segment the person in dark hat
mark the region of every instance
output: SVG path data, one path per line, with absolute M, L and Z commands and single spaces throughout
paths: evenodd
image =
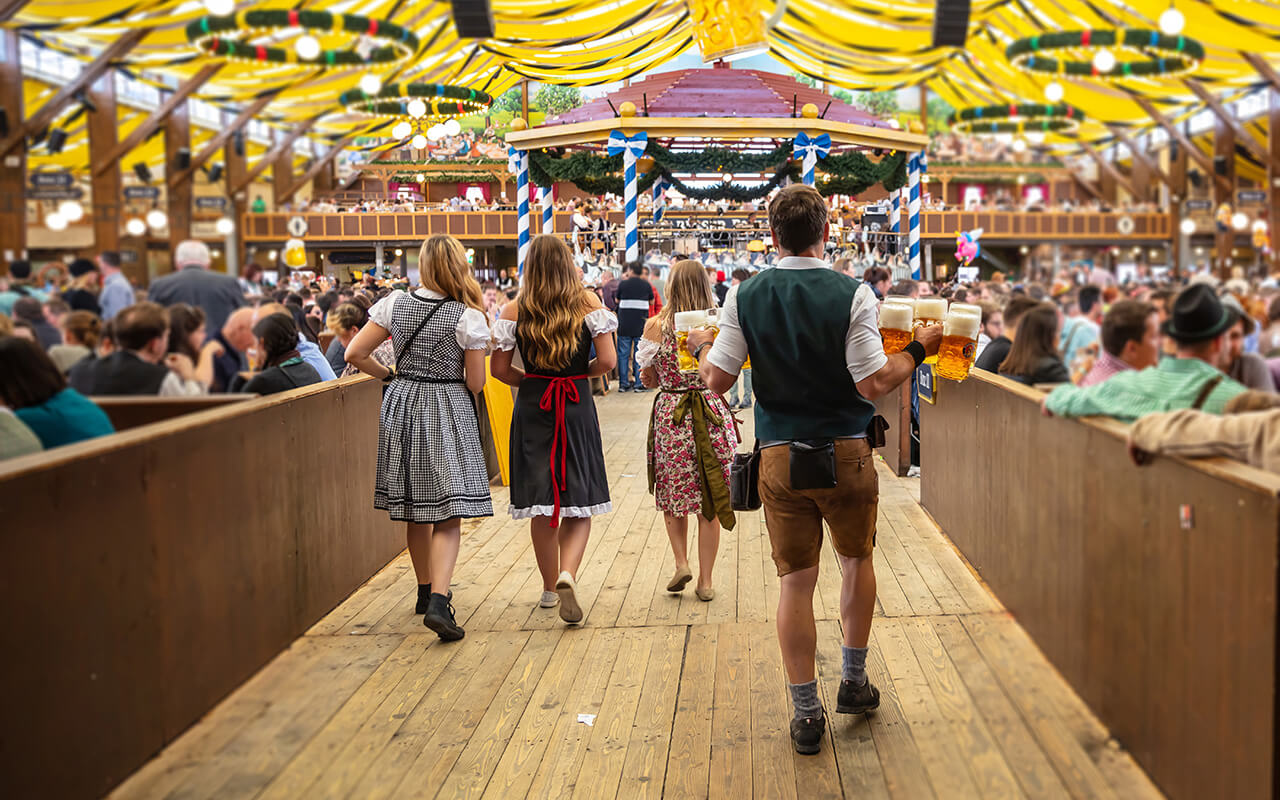
M 97 316 L 102 316 L 98 300 L 99 282 L 100 273 L 94 261 L 83 258 L 77 258 L 68 265 L 68 271 L 71 277 L 70 287 L 61 295 L 73 311 L 81 310 L 90 312 Z
M 1223 372 L 1228 365 L 1230 329 L 1238 320 L 1235 312 L 1221 301 L 1209 285 L 1193 284 L 1182 291 L 1174 301 L 1170 315 L 1162 327 L 1162 333 L 1176 343 L 1176 357 L 1163 359 L 1155 366 L 1116 374 L 1101 383 L 1089 387 L 1061 386 L 1048 395 L 1042 404 L 1046 413 L 1068 417 L 1103 415 L 1130 422 L 1152 413 L 1188 408 L 1221 414 L 1228 402 L 1248 389 Z

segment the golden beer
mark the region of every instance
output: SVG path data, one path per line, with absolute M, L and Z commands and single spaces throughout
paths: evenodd
M 955 381 L 962 381 L 966 379 L 976 358 L 977 340 L 981 324 L 981 317 L 965 310 L 957 311 L 953 309 L 944 322 L 943 338 L 938 353 L 938 358 L 935 371 L 938 376 Z
M 902 351 L 913 340 L 913 310 L 911 306 L 903 303 L 892 301 L 887 301 L 881 306 L 880 313 L 879 328 L 883 342 L 884 351 L 887 355 Z
M 947 314 L 947 301 L 939 297 L 928 297 L 924 298 L 917 298 L 914 305 L 914 312 L 915 326 L 930 326 L 942 323 Z M 925 363 L 933 364 L 937 362 L 939 356 L 932 356 L 925 359 Z
M 696 373 L 699 368 L 698 362 L 689 351 L 687 345 L 688 332 L 695 329 L 703 329 L 713 331 L 713 336 L 718 333 L 718 327 L 713 324 L 717 316 L 708 311 L 676 312 L 674 322 L 676 334 L 678 366 L 681 373 Z

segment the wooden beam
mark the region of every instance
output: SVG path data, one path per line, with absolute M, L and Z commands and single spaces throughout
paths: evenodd
M 1215 162 L 1222 158 L 1226 168 L 1225 185 L 1215 184 L 1214 202 L 1216 215 L 1217 207 L 1224 203 L 1235 206 L 1234 188 L 1236 183 L 1236 145 L 1234 128 L 1229 121 L 1219 115 L 1214 130 L 1214 146 Z M 1235 239 L 1235 232 L 1228 223 L 1224 230 L 1218 230 L 1215 237 L 1215 248 L 1216 264 L 1219 277 L 1224 280 L 1230 277 L 1231 254 Z
M 12 18 L 27 4 L 27 0 L 0 0 L 0 22 L 6 22 Z
M 188 96 L 198 90 L 223 67 L 224 61 L 207 64 L 170 94 L 148 117 L 130 132 L 107 157 L 107 161 L 94 164 L 94 172 L 98 173 L 109 168 L 111 163 L 120 161 L 136 147 L 149 138 L 170 116 L 180 106 L 184 107 Z
M 1158 163 L 1147 155 L 1140 147 L 1136 145 L 1120 126 L 1109 122 L 1106 126 L 1129 151 L 1135 163 L 1141 162 L 1146 168 L 1172 190 L 1175 190 L 1171 178 L 1160 168 Z
M 237 153 L 233 136 L 224 143 L 224 160 L 225 166 L 223 179 L 228 201 L 228 214 L 235 223 L 234 242 L 229 248 L 234 247 L 235 261 L 239 269 L 243 269 L 245 262 L 244 232 L 243 227 L 248 205 L 247 193 L 242 190 L 238 193 L 232 190 L 242 181 L 247 170 L 247 162 L 243 148 Z M 227 263 L 232 263 L 230 257 Z
M 294 183 L 293 164 L 293 151 L 290 149 L 279 154 L 271 166 L 272 176 L 272 189 L 274 210 L 279 211 L 283 203 L 291 196 Z
M 111 169 L 91 173 L 92 215 L 95 250 L 100 251 L 120 251 L 120 238 L 122 198 L 122 181 L 119 163 L 113 160 Z M 116 147 L 118 140 L 118 125 L 114 73 L 105 71 L 89 88 L 88 97 L 96 110 L 87 113 L 89 136 L 89 158 L 91 164 L 103 158 Z M 145 255 L 140 260 L 145 270 Z
M 529 121 L 529 109 L 530 105 L 529 88 L 529 80 L 527 79 L 521 81 L 521 116 L 527 124 Z
M 1222 177 L 1216 174 L 1213 168 L 1212 160 L 1201 151 L 1186 135 L 1182 130 L 1159 112 L 1151 102 L 1144 97 L 1135 94 L 1131 97 L 1141 108 L 1169 134 L 1171 138 L 1187 151 L 1188 155 L 1206 174 L 1214 183 L 1222 183 Z
M 1271 157 L 1268 163 L 1267 173 L 1268 211 L 1268 228 L 1271 242 L 1273 270 L 1280 269 L 1280 82 L 1269 91 L 1269 115 L 1268 134 Z
M 1273 67 L 1264 59 L 1254 53 L 1242 51 L 1240 54 L 1246 62 L 1250 64 L 1260 76 L 1267 80 L 1273 89 L 1280 91 L 1280 72 Z
M 37 111 L 19 125 L 13 120 L 10 126 L 14 128 L 9 137 L 0 142 L 0 156 L 6 155 L 21 141 L 33 135 L 51 124 L 75 95 L 92 84 L 112 67 L 114 62 L 128 54 L 138 42 L 150 32 L 151 28 L 139 28 L 130 31 L 112 41 L 93 62 L 86 66 L 78 76 L 66 84 Z
M 218 131 L 192 159 L 188 169 L 173 174 L 167 182 L 172 186 L 182 180 L 187 180 L 200 168 L 240 130 L 275 98 L 277 93 L 273 92 L 259 98 L 240 112 L 232 122 Z
M 9 263 L 26 257 L 26 204 L 25 200 L 26 168 L 26 147 L 24 139 L 15 149 L 0 160 L 0 268 L 0 274 L 7 273 Z M 6 58 L 0 62 L 0 106 L 11 126 L 16 126 L 23 117 L 23 79 L 19 55 L 19 38 L 17 29 L 5 29 L 1 33 Z
M 1140 196 L 1127 176 L 1123 175 L 1115 165 L 1100 154 L 1091 144 L 1081 142 L 1083 149 L 1097 163 L 1104 173 L 1108 175 L 1135 200 L 1141 200 Z
M 280 152 L 291 150 L 292 146 L 296 140 L 310 131 L 319 120 L 320 115 L 316 115 L 293 128 L 282 141 L 275 144 L 271 150 L 260 159 L 245 173 L 240 182 L 233 186 L 231 190 L 233 194 L 238 193 L 244 189 L 254 180 L 278 157 Z
M 168 228 L 170 252 L 174 253 L 179 243 L 191 238 L 191 222 L 193 198 L 193 185 L 190 177 L 184 181 L 169 186 L 166 193 L 168 209 Z M 165 155 L 165 174 L 176 169 L 180 151 L 190 152 L 190 120 L 188 103 L 184 101 L 173 108 L 164 125 Z
M 363 133 L 358 132 L 350 134 L 334 145 L 323 155 L 318 155 L 304 174 L 293 184 L 285 195 L 281 198 L 280 202 L 286 202 L 304 185 L 310 181 L 346 147 Z
M 1199 82 L 1189 79 L 1185 79 L 1181 82 L 1186 86 L 1212 110 L 1216 116 L 1230 128 L 1237 141 L 1265 164 L 1269 157 L 1267 149 L 1245 129 L 1233 115 L 1229 114 L 1217 97 L 1204 88 Z
M 1169 228 L 1172 233 L 1171 240 L 1171 268 L 1175 279 L 1181 276 L 1184 256 L 1182 249 L 1183 235 L 1180 228 L 1188 195 L 1188 154 L 1186 148 L 1179 145 L 1168 149 L 1168 174 L 1170 178 Z
M 1076 173 L 1072 173 L 1071 178 L 1076 184 L 1087 191 L 1088 193 L 1101 202 L 1105 200 L 1102 193 L 1097 186 L 1086 180 Z

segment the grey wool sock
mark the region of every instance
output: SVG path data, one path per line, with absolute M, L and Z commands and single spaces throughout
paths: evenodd
M 820 718 L 823 713 L 821 703 L 819 699 L 816 679 L 802 684 L 788 684 L 793 702 L 795 719 L 812 718 Z
M 866 683 L 867 677 L 865 668 L 868 648 L 855 648 L 842 646 L 843 658 L 842 679 L 851 681 L 856 686 L 860 686 Z

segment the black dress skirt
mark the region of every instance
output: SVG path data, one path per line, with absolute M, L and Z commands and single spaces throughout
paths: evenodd
M 603 453 L 599 422 L 587 375 L 592 337 L 584 321 L 576 353 L 566 369 L 553 371 L 539 364 L 537 351 L 523 338 L 517 321 L 516 342 L 525 365 L 525 377 L 518 390 L 511 431 L 510 448 L 511 469 L 510 514 L 516 520 L 548 515 L 554 528 L 560 518 L 579 518 L 608 513 L 612 510 Z

